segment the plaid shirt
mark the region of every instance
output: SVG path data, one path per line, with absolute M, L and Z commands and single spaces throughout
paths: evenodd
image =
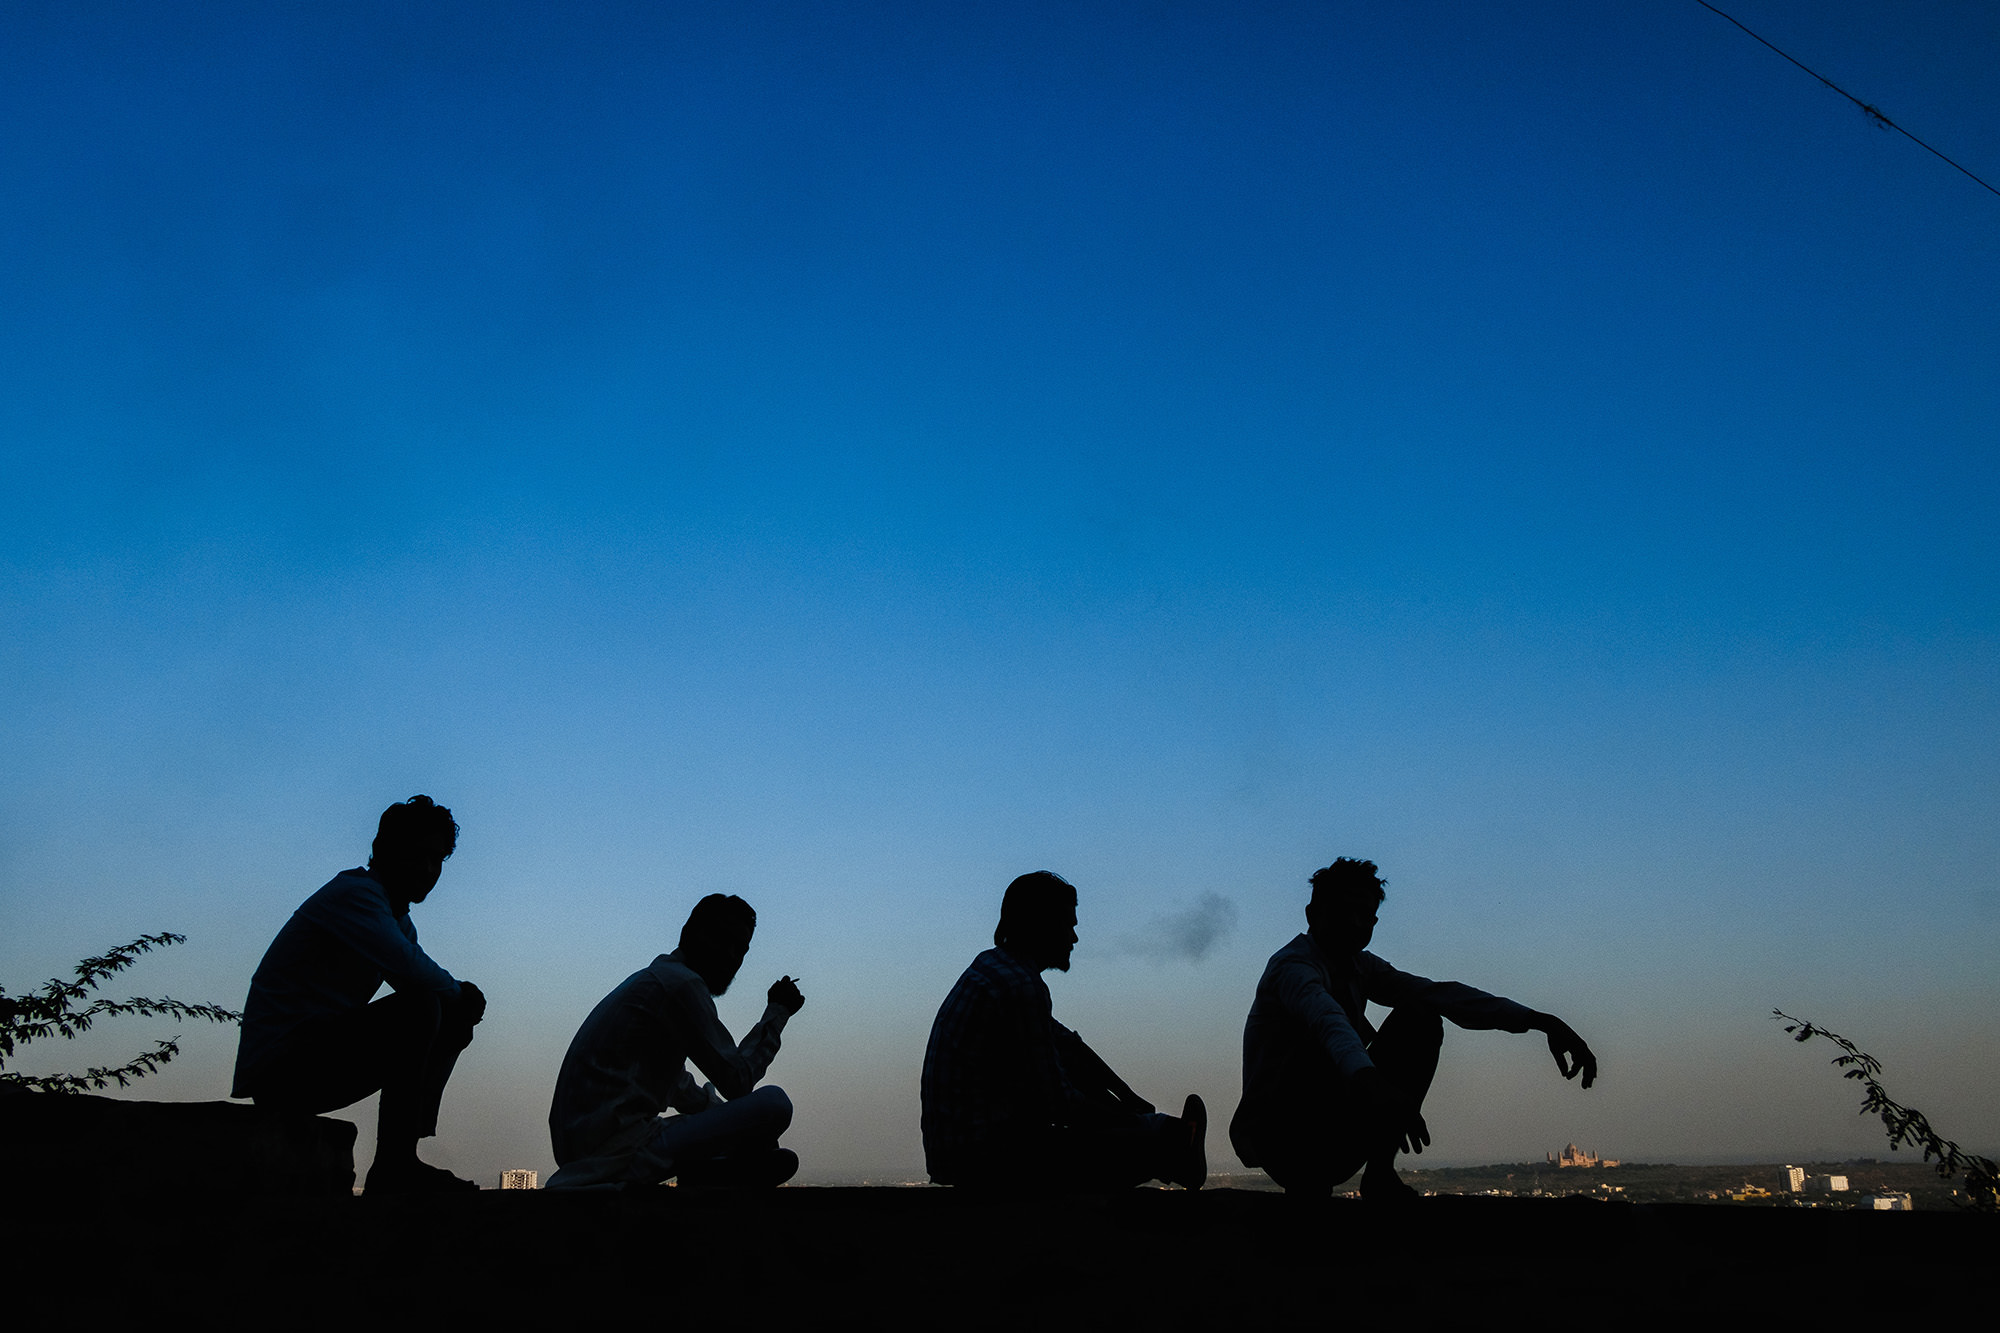
M 982 952 L 962 975 L 941 1006 L 931 1032 L 922 1074 L 922 1131 L 929 1173 L 938 1183 L 949 1183 L 995 1148 L 1047 1127 L 1089 1114 L 1089 1103 L 1064 1074 L 1057 1053 L 1057 1039 L 1075 1036 L 1053 1020 L 1050 991 L 1038 972 L 1001 948 Z

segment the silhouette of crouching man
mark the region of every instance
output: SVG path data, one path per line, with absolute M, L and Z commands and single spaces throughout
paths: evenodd
M 1417 1197 L 1393 1169 L 1398 1151 L 1421 1153 L 1432 1139 L 1420 1111 L 1438 1068 L 1445 1017 L 1461 1028 L 1543 1033 L 1561 1074 L 1591 1087 L 1598 1071 L 1595 1056 L 1577 1033 L 1557 1017 L 1457 982 L 1440 982 L 1399 971 L 1368 950 L 1386 889 L 1373 862 L 1343 857 L 1312 875 L 1307 930 L 1272 956 L 1258 985 L 1244 1034 L 1244 1092 L 1229 1132 L 1243 1163 L 1260 1167 L 1289 1192 L 1322 1196 L 1361 1169 L 1363 1199 L 1400 1206 Z M 1365 1018 L 1369 1002 L 1392 1008 L 1379 1030 Z
M 1331 1065 L 1315 1065 L 1300 1076 L 1293 1096 L 1271 1107 L 1254 1130 L 1246 1118 L 1231 1127 L 1243 1146 L 1270 1177 L 1287 1191 L 1322 1196 L 1366 1167 L 1364 1190 L 1369 1197 L 1398 1193 L 1393 1161 L 1398 1152 L 1421 1153 L 1431 1140 L 1419 1110 L 1435 1078 L 1443 1041 L 1443 1020 L 1438 1011 L 1407 1002 L 1391 1011 L 1364 1049 L 1371 1066 L 1355 1071 L 1343 1084 Z
M 368 1177 L 369 1191 L 405 1192 L 391 1178 L 412 1165 L 434 1172 L 415 1157 L 419 1139 L 435 1136 L 443 1092 L 485 1009 L 484 997 L 469 983 L 460 983 L 466 993 L 454 997 L 427 991 L 399 991 L 349 1013 L 311 1018 L 296 1028 L 284 1049 L 264 1065 L 254 1099 L 258 1105 L 316 1115 L 346 1107 L 380 1090 L 376 1156 Z
M 792 1120 L 792 1103 L 781 1088 L 756 1086 L 779 1048 L 783 1028 L 805 1001 L 789 975 L 769 987 L 765 1013 L 740 1044 L 733 1041 L 717 1016 L 713 997 L 726 993 L 747 954 L 757 918 L 740 897 L 711 894 L 699 901 L 682 930 L 679 948 L 632 975 L 594 1008 L 574 1038 L 561 1067 L 549 1115 L 552 1146 L 560 1169 L 548 1184 L 551 1189 L 604 1188 L 655 1184 L 675 1177 L 682 1185 L 775 1186 L 795 1174 L 798 1158 L 777 1144 Z M 685 1067 L 690 1060 L 712 1081 L 699 1086 Z
M 275 938 L 253 976 L 240 1035 L 233 1096 L 252 1098 L 259 1106 L 316 1115 L 346 1107 L 380 1090 L 376 1153 L 365 1184 L 370 1194 L 476 1189 L 475 1185 L 418 1159 L 417 1142 L 435 1134 L 443 1091 L 486 1008 L 485 997 L 473 983 L 455 979 L 422 951 L 408 909 L 429 896 L 455 846 L 458 828 L 449 810 L 420 795 L 384 810 L 367 867 L 342 872 L 303 903 Z M 371 1003 L 369 999 L 386 980 L 395 992 Z

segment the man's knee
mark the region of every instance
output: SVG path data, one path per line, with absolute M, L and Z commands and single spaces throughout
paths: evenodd
M 765 1085 L 739 1099 L 735 1104 L 742 1107 L 760 1132 L 767 1132 L 772 1139 L 778 1138 L 788 1129 L 793 1117 L 793 1104 L 782 1088 L 775 1085 Z
M 363 1011 L 372 1026 L 402 1034 L 414 1034 L 414 1038 L 427 1044 L 445 1018 L 446 1009 L 443 997 L 437 992 L 411 989 L 395 992 L 373 1001 Z
M 371 1003 L 366 1010 L 369 1039 L 377 1052 L 383 1080 L 391 1081 L 421 1067 L 428 1062 L 434 1049 L 447 1037 L 446 1011 L 440 996 L 434 992 L 412 990 L 391 994 Z
M 433 997 L 439 1005 L 439 1015 L 436 1031 L 436 1045 L 452 1051 L 463 1051 L 473 1039 L 473 1027 L 483 1016 L 484 1004 L 483 997 L 476 1002 L 465 994 L 442 996 L 434 993 Z
M 1380 1032 L 1385 1036 L 1394 1031 L 1397 1040 L 1419 1045 L 1441 1046 L 1443 1038 L 1443 1018 L 1438 1010 L 1419 1005 L 1406 1005 L 1395 1008 L 1381 1026 Z

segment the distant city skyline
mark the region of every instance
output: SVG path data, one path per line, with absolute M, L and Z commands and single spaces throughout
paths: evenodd
M 1245 1014 L 1264 962 L 1303 927 L 1307 875 L 1340 854 L 1374 858 L 1390 883 L 1374 950 L 1400 968 L 1490 989 L 1571 1021 L 1602 1061 L 1589 1093 L 1559 1079 L 1539 1037 L 1448 1031 L 1423 1164 L 1533 1160 L 1571 1140 L 1631 1162 L 1888 1157 L 1851 1084 L 1768 1018 L 1775 1006 L 1843 1031 L 1884 1062 L 1886 1084 L 1968 1147 L 2000 1147 L 2000 980 L 1990 958 L 2000 856 L 2000 202 L 1698 5 L 1150 4 L 439 4 L 8 6 L 0 16 L 0 342 L 0 688 L 0 983 L 17 992 L 141 932 L 188 936 L 128 972 L 129 991 L 240 1006 L 261 953 L 298 903 L 366 851 L 380 809 L 421 791 L 454 808 L 463 839 L 416 923 L 431 955 L 490 999 L 426 1155 L 469 1178 L 553 1168 L 545 1119 L 558 1062 L 596 1000 L 673 942 L 702 893 L 741 893 L 761 924 L 722 1018 L 740 1034 L 782 973 L 806 993 L 769 1075 L 793 1097 L 801 1179 L 919 1175 L 918 1069 L 937 1004 L 991 934 L 1007 881 L 1046 867 L 1080 888 L 1075 966 L 1049 978 L 1056 1014 L 1161 1106 L 1208 1099 L 1211 1165 L 1227 1170 Z M 1739 19 L 1990 178 L 2000 174 L 2000 10 L 1741 0 Z M 187 1028 L 179 1061 L 120 1096 L 206 1100 L 227 1094 L 234 1032 Z M 23 1070 L 127 1059 L 156 1032 L 142 1022 L 23 1052 Z

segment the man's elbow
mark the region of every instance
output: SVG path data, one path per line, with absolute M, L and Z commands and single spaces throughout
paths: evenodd
M 717 1090 L 725 1100 L 733 1101 L 747 1094 L 756 1087 L 756 1079 L 748 1075 L 747 1071 L 732 1069 L 725 1069 L 717 1074 L 712 1080 Z

